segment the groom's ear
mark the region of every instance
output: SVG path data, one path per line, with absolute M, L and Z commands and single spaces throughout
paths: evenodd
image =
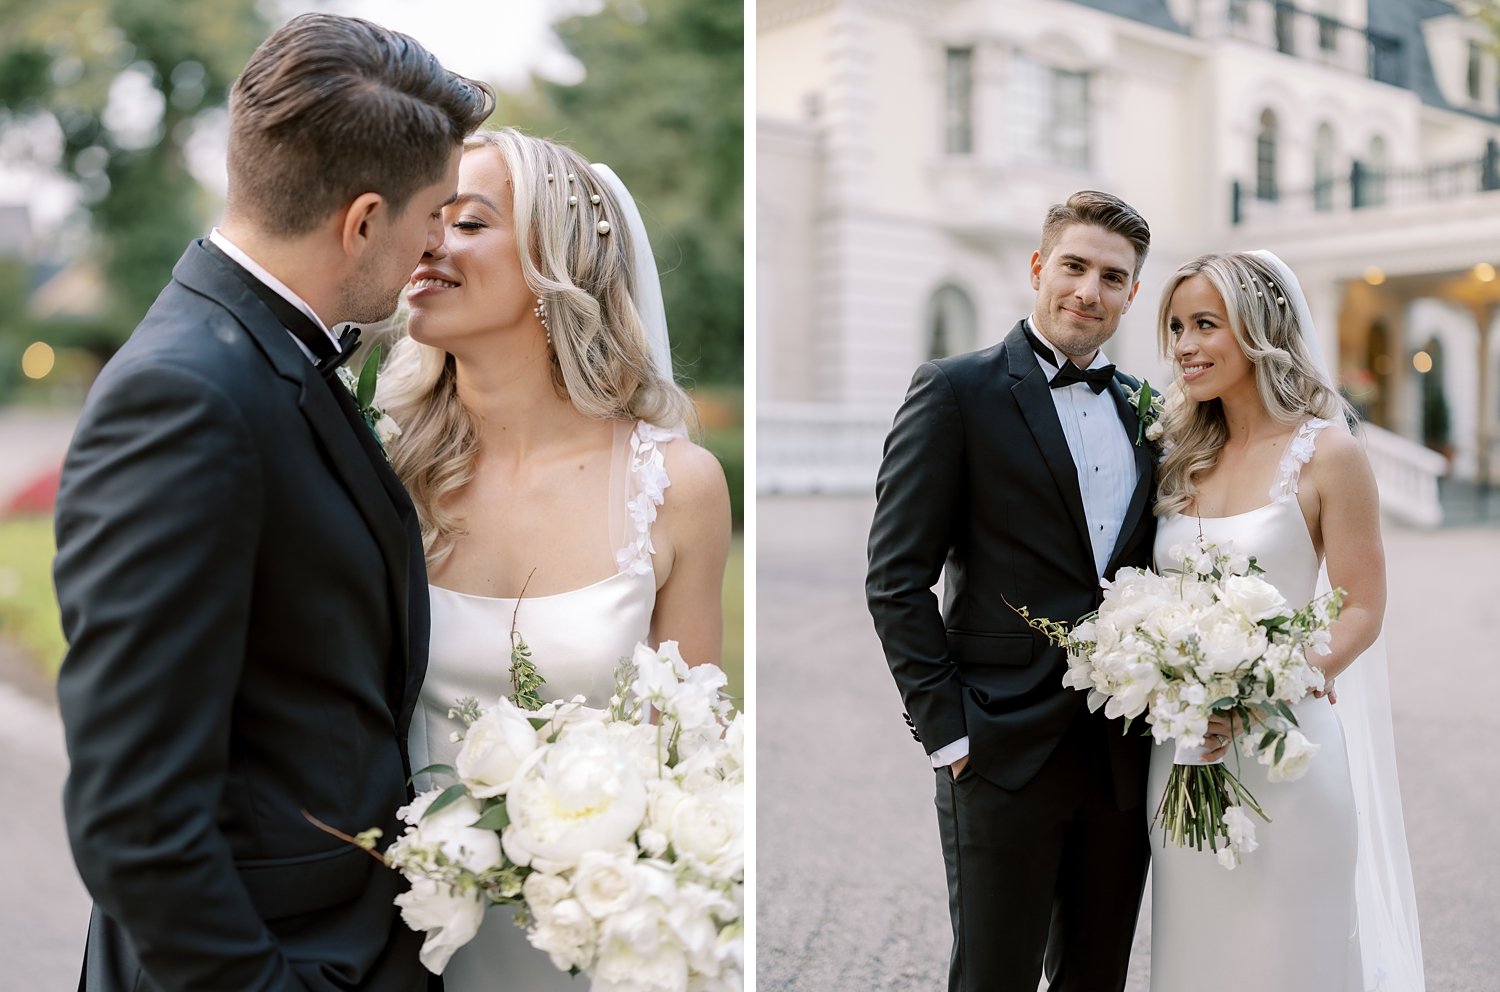
M 355 198 L 343 211 L 339 228 L 341 245 L 346 255 L 355 258 L 361 257 L 373 242 L 378 214 L 386 207 L 384 199 L 379 193 L 367 192 Z
M 1032 253 L 1030 264 L 1030 278 L 1032 289 L 1039 292 L 1040 286 L 1040 275 L 1043 261 L 1040 249 Z
M 1139 281 L 1133 283 L 1121 310 L 1122 314 L 1127 312 L 1137 293 L 1141 285 Z

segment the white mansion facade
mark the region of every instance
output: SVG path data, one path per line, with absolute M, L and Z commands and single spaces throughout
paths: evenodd
M 1102 0 L 760 0 L 758 5 L 757 260 L 758 471 L 761 490 L 871 490 L 882 438 L 915 366 L 930 357 L 984 347 L 1002 338 L 1033 302 L 1026 270 L 1046 208 L 1080 187 L 1114 191 L 1143 212 L 1154 232 L 1140 295 L 1106 352 L 1125 369 L 1165 382 L 1154 326 L 1160 288 L 1179 263 L 1203 251 L 1263 247 L 1281 254 L 1303 281 L 1329 360 L 1366 420 L 1389 430 L 1369 432 L 1387 506 L 1419 522 L 1433 522 L 1433 478 L 1448 467 L 1416 442 L 1445 451 L 1458 477 L 1500 479 L 1500 78 L 1493 35 L 1443 0 Z

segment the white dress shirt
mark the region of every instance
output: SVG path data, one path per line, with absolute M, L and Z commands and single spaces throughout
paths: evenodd
M 337 352 L 339 345 L 338 339 L 305 301 L 226 237 L 218 228 L 213 228 L 208 238 L 227 255 L 243 267 L 253 276 L 310 317 L 316 326 L 326 334 Z M 316 365 L 317 359 L 296 335 L 287 331 L 300 350 Z
M 1097 575 L 1102 578 L 1139 478 L 1131 440 L 1123 427 L 1114 399 L 1108 390 L 1096 394 L 1087 383 L 1077 382 L 1049 390 L 1077 473 Z M 944 767 L 969 754 L 969 740 L 966 736 L 931 753 L 933 767 Z M 1060 357 L 1062 352 L 1035 328 L 1034 320 L 1028 316 L 1027 327 L 1044 344 Z M 1049 381 L 1062 367 L 1038 355 L 1038 362 Z M 1109 364 L 1101 349 L 1087 368 L 1093 369 Z

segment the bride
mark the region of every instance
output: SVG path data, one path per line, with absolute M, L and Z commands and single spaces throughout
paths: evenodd
M 730 538 L 729 491 L 717 459 L 682 435 L 693 414 L 689 398 L 673 381 L 657 273 L 634 202 L 610 169 L 592 165 L 566 147 L 507 129 L 476 134 L 464 144 L 456 201 L 444 208 L 445 242 L 425 257 L 409 283 L 409 337 L 398 343 L 382 376 L 379 400 L 402 429 L 390 456 L 419 513 L 429 575 L 432 628 L 429 665 L 410 737 L 412 767 L 451 762 L 457 750 L 448 711 L 462 695 L 488 702 L 509 693 L 512 628 L 529 644 L 546 700 L 584 695 L 591 705 L 604 706 L 613 690 L 615 665 L 641 641 L 676 640 L 689 663 L 719 662 L 722 636 L 721 588 Z M 453 956 L 443 975 L 449 992 L 503 987 L 537 992 L 580 987 L 526 941 L 507 908 L 491 909 L 477 937 Z
M 1326 688 L 1294 706 L 1301 729 L 1319 749 L 1303 779 L 1270 783 L 1264 765 L 1239 761 L 1230 739 L 1246 732 L 1217 717 L 1210 727 L 1208 760 L 1224 757 L 1274 822 L 1257 824 L 1259 847 L 1231 872 L 1206 852 L 1164 844 L 1159 826 L 1153 826 L 1151 987 L 1153 991 L 1410 992 L 1423 989 L 1418 934 L 1390 738 L 1384 655 L 1377 642 L 1386 603 L 1385 574 L 1376 486 L 1361 444 L 1346 428 L 1346 408 L 1322 367 L 1306 301 L 1292 271 L 1268 252 L 1197 257 L 1177 271 L 1164 290 L 1159 327 L 1162 350 L 1175 364 L 1177 394 L 1165 415 L 1167 453 L 1159 469 L 1157 559 L 1200 536 L 1254 556 L 1289 603 L 1301 605 L 1316 595 L 1322 565 L 1329 584 L 1346 590 L 1343 612 L 1332 628 L 1331 654 L 1311 659 L 1326 672 Z M 1149 781 L 1151 809 L 1158 807 L 1174 759 L 1171 743 L 1154 748 Z

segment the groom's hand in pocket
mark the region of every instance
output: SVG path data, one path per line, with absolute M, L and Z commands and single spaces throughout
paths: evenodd
M 969 761 L 969 756 L 965 755 L 952 763 L 949 767 L 952 777 L 956 780 L 962 773 Z

